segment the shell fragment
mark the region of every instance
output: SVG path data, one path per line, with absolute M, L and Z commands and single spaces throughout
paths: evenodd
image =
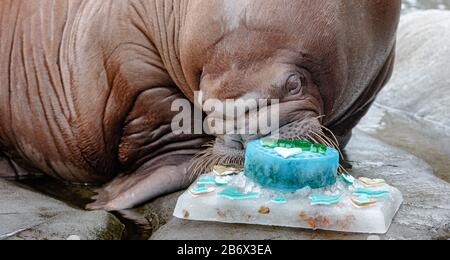
M 242 172 L 243 168 L 242 166 L 236 165 L 218 165 L 213 168 L 213 172 L 218 176 L 225 176 L 234 175 L 239 173 Z
M 362 208 L 372 206 L 376 204 L 377 204 L 377 200 L 373 198 L 371 198 L 367 196 L 361 195 L 363 196 L 355 196 L 351 197 L 351 200 L 354 206 L 355 206 L 358 208 Z
M 372 179 L 364 177 L 362 177 L 358 179 L 364 186 L 369 187 L 377 187 L 386 185 L 386 181 L 382 179 Z
M 206 185 L 200 184 L 189 189 L 189 191 L 192 195 L 197 196 L 208 194 L 214 192 L 216 189 L 213 187 L 207 187 Z

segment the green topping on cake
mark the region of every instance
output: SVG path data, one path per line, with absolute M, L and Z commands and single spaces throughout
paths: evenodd
M 292 148 L 299 148 L 303 150 L 304 151 L 309 151 L 315 153 L 326 153 L 328 148 L 325 145 L 321 144 L 313 144 L 312 142 L 305 140 L 292 140 L 278 139 L 267 137 L 269 138 L 265 138 L 261 139 L 261 145 L 265 147 L 272 148 L 277 148 L 279 147 L 291 149 Z

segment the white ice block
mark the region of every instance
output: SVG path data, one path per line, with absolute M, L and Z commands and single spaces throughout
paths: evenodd
M 403 201 L 403 197 L 399 190 L 386 184 L 378 187 L 370 188 L 372 190 L 389 192 L 386 196 L 379 197 L 376 204 L 366 207 L 360 208 L 354 205 L 351 199 L 357 190 L 365 187 L 362 182 L 356 180 L 352 186 L 340 180 L 333 186 L 323 189 L 312 190 L 308 188 L 292 193 L 283 193 L 263 188 L 253 182 L 242 173 L 230 177 L 228 185 L 222 186 L 209 183 L 205 191 L 209 192 L 202 195 L 194 195 L 189 189 L 179 199 L 174 213 L 175 217 L 188 220 L 220 222 L 238 224 L 249 224 L 325 230 L 358 233 L 386 234 Z M 309 197 L 314 194 L 327 195 L 332 196 L 341 195 L 341 199 L 336 205 L 317 205 L 313 206 Z M 231 187 L 236 188 L 244 194 L 251 194 L 248 199 L 230 199 L 229 197 L 219 196 L 221 192 Z M 286 203 L 273 202 L 275 197 L 286 197 Z M 212 173 L 200 178 L 213 180 L 216 176 Z M 198 191 L 196 182 L 190 190 Z

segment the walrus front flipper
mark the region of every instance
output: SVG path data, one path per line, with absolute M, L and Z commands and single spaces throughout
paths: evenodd
M 171 165 L 162 165 L 152 161 L 142 166 L 135 173 L 121 175 L 105 186 L 97 191 L 98 195 L 93 198 L 96 201 L 86 207 L 90 210 L 97 210 L 101 209 L 109 211 L 114 211 L 132 208 L 160 196 L 186 188 L 189 184 L 189 179 L 187 175 L 187 170 L 188 162 L 183 158 L 178 158 L 178 166 L 175 159 Z

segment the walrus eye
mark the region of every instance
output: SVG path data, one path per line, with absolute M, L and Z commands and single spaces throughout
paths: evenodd
M 291 76 L 290 76 L 286 83 L 286 90 L 292 95 L 298 95 L 301 91 L 306 81 L 305 77 L 303 77 L 299 75 L 293 75 Z

